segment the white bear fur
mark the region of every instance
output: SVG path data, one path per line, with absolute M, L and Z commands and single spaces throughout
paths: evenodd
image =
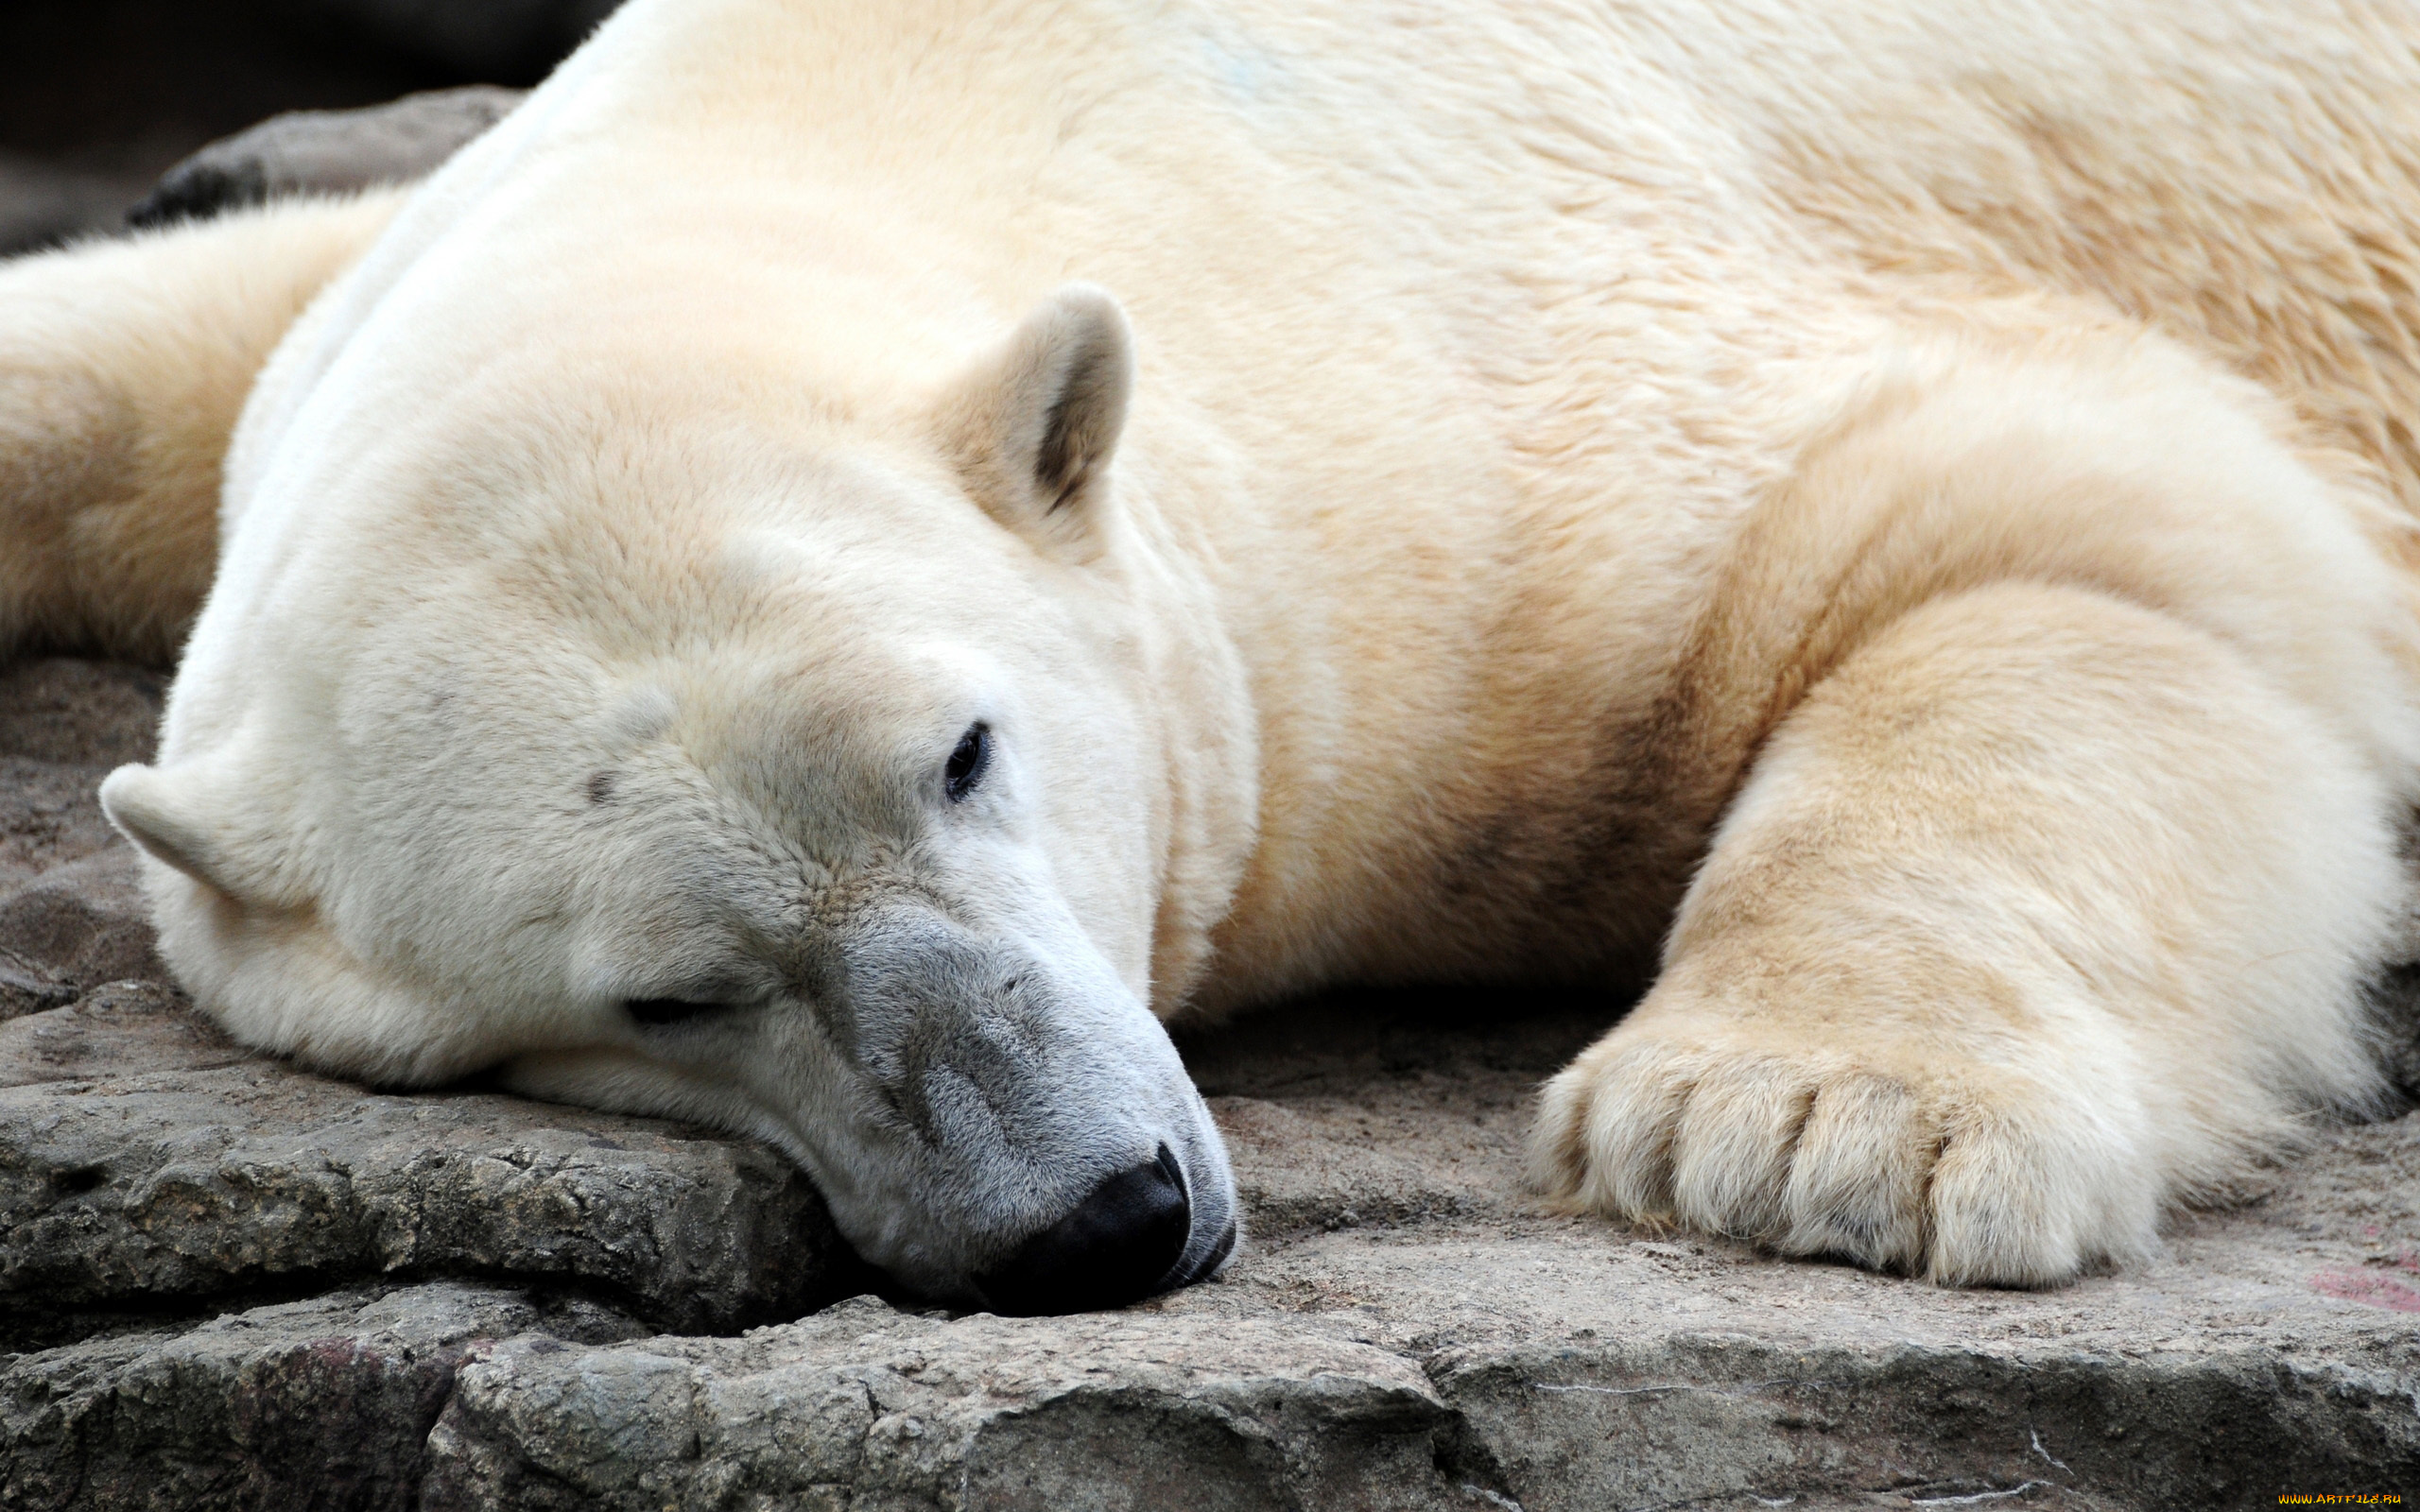
M 508 1061 L 531 1088 L 773 1130 L 833 1189 L 854 1176 L 796 1088 L 735 1097 L 733 1056 L 680 1060 L 614 1018 L 637 969 L 613 939 L 688 949 L 679 870 L 781 851 L 827 880 L 865 843 L 865 752 L 955 729 L 970 687 L 1017 727 L 1015 854 L 965 864 L 1036 899 L 1014 926 L 1167 1016 L 1222 1013 L 1344 981 L 1607 979 L 1662 938 L 1662 974 L 1643 1004 L 1546 1090 L 1532 1170 L 1552 1199 L 1966 1282 L 2044 1283 L 2146 1251 L 2169 1206 L 2218 1193 L 2316 1110 L 2374 1108 L 2383 1095 L 2363 988 L 2402 947 L 2409 886 L 2396 850 L 2420 775 L 2412 584 L 2420 483 L 2420 182 L 2396 124 L 2420 104 L 2411 20 L 2243 0 L 2139 12 L 2094 4 L 1168 6 L 634 0 L 525 106 L 403 202 L 294 208 L 26 263 L 0 274 L 8 372 L 78 371 L 77 338 L 9 311 L 56 286 L 111 320 L 149 275 L 291 236 L 296 269 L 324 268 L 316 227 L 350 226 L 364 252 L 284 340 L 233 435 L 216 582 L 186 644 L 157 767 L 112 778 L 111 812 L 147 850 L 166 952 L 201 1001 L 247 1040 L 359 1074 L 425 1080 Z M 1134 386 L 1097 494 L 1058 510 L 1000 472 L 1022 358 L 1073 279 L 1111 291 L 1134 333 Z M 0 552 L 6 627 L 130 647 L 207 566 L 130 560 L 102 610 L 28 610 L 66 570 Z M 670 729 L 716 777 L 655 772 L 691 806 L 679 837 L 599 839 L 568 795 Z M 0 421 L 0 469 L 39 470 L 67 432 L 20 411 Z M 151 368 L 92 367 L 130 396 L 192 383 L 172 342 Z M 0 501 L 48 520 L 114 507 L 54 487 Z M 255 295 L 194 284 L 180 330 L 200 330 Z M 192 536 L 191 489 L 145 504 Z

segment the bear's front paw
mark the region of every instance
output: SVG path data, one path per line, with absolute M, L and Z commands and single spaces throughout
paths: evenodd
M 1943 1051 L 1756 1033 L 1732 1022 L 1692 1035 L 1667 1015 L 1652 1027 L 1618 1028 L 1547 1084 L 1530 1145 L 1531 1179 L 1559 1204 L 1644 1222 L 1669 1222 L 1762 1243 L 1792 1255 L 1832 1255 L 1950 1284 L 2040 1285 L 2070 1279 L 2087 1264 L 2139 1255 L 2153 1246 L 2162 1185 L 2127 1110 L 2054 1091 L 2042 1064 L 2016 1071 Z

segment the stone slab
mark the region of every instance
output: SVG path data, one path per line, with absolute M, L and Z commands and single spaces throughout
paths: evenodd
M 359 1290 L 225 1316 L 188 1330 L 125 1332 L 48 1350 L 0 1357 L 0 1505 L 21 1512 L 217 1507 L 290 1508 L 297 1512 L 398 1512 L 412 1506 L 428 1466 L 428 1434 L 454 1393 L 456 1370 L 475 1346 L 543 1327 L 558 1338 L 598 1344 L 642 1332 L 632 1321 L 593 1305 L 550 1303 L 493 1286 L 438 1283 L 391 1291 Z
M 653 1340 L 579 1350 L 541 1336 L 505 1342 L 470 1360 L 431 1437 L 430 1509 L 718 1506 L 1083 1508 L 1426 1507 L 1462 1499 L 1435 1452 L 1449 1412 L 1417 1364 L 1386 1350 L 1261 1321 L 1099 1314 L 1052 1321 L 916 1316 L 867 1298 L 736 1340 Z
M 497 1276 L 596 1294 L 665 1327 L 716 1332 L 799 1314 L 862 1281 L 811 1183 L 781 1155 L 753 1143 L 675 1125 L 479 1093 L 380 1095 L 240 1052 L 160 985 L 126 982 L 0 1026 L 0 1327 L 53 1329 L 59 1309 L 219 1305 L 231 1297 L 389 1276 Z

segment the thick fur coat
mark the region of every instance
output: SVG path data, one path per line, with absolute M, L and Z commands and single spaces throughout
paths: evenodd
M 1549 1199 L 1968 1282 L 2048 1282 L 2144 1251 L 2171 1205 L 2216 1193 L 2317 1111 L 2375 1109 L 2386 1095 L 2364 988 L 2407 948 L 2401 835 L 2420 781 L 2413 507 L 2420 505 L 2420 25 L 2397 9 L 2276 3 L 1380 5 L 635 0 L 514 115 L 417 189 L 262 212 L 0 269 L 0 637 L 165 655 L 199 597 L 157 765 L 113 776 L 104 800 L 146 852 L 168 956 L 204 1005 L 247 1040 L 368 1077 L 429 1081 L 496 1064 L 530 1091 L 752 1128 L 806 1162 L 868 1255 L 937 1294 L 992 1297 L 985 1277 L 1112 1174 L 1172 1150 L 1194 1217 L 1162 1281 L 1205 1274 L 1234 1244 L 1224 1156 L 1153 1019 L 1223 1013 L 1350 980 L 1461 982 L 1484 1013 L 1511 981 L 1655 979 L 1643 1003 L 1545 1090 L 1532 1160 Z

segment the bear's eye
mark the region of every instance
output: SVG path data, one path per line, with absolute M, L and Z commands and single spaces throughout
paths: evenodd
M 944 771 L 944 792 L 950 801 L 957 802 L 967 797 L 981 779 L 989 765 L 992 743 L 988 728 L 979 722 L 971 726 L 960 738 L 947 761 Z
M 725 1011 L 729 1005 L 724 1004 L 697 1002 L 668 998 L 626 1000 L 623 1005 L 630 1017 L 642 1026 L 662 1027 L 700 1021 Z

